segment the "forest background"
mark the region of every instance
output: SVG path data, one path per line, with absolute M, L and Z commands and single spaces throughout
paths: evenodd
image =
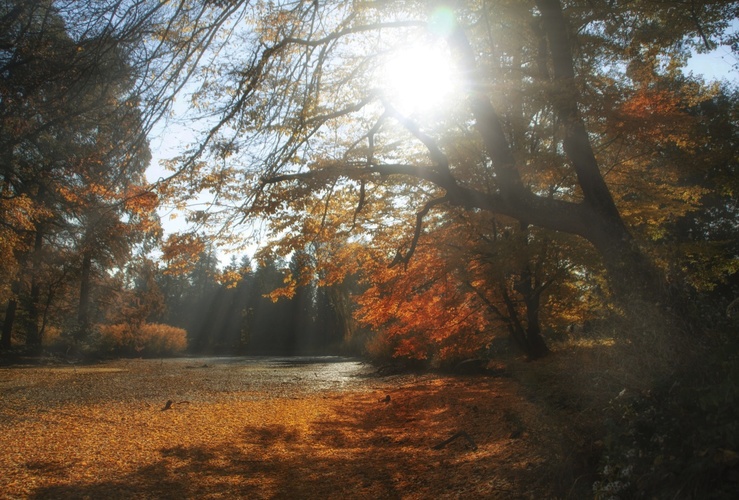
M 4 304 L 1 344 L 5 356 L 49 352 L 72 359 L 106 356 L 155 356 L 183 353 L 258 354 L 351 353 L 422 368 L 453 368 L 464 360 L 551 359 L 551 352 L 605 352 L 595 370 L 611 390 L 629 384 L 653 399 L 632 401 L 617 435 L 649 441 L 658 434 L 638 431 L 650 412 L 660 415 L 660 435 L 682 435 L 689 422 L 703 421 L 695 443 L 674 453 L 726 480 L 739 463 L 739 435 L 734 410 L 739 393 L 735 313 L 739 309 L 738 96 L 735 81 L 707 81 L 685 69 L 691 55 L 721 49 L 737 57 L 737 1 L 605 1 L 379 2 L 192 0 L 4 0 L 0 2 L 0 260 L 0 297 Z M 162 178 L 148 181 L 153 131 L 166 128 L 174 106 L 183 107 L 194 138 L 164 164 Z M 185 220 L 182 231 L 164 234 L 160 217 L 170 211 Z M 628 447 L 612 444 L 610 471 L 624 470 Z M 559 357 L 561 375 L 575 375 L 584 359 Z M 221 265 L 219 252 L 237 256 Z M 679 407 L 685 418 L 668 419 Z

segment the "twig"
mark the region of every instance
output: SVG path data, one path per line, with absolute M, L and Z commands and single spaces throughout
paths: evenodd
M 472 450 L 477 450 L 477 446 L 473 439 L 470 437 L 468 433 L 464 431 L 458 432 L 448 439 L 432 447 L 433 450 L 439 450 L 443 448 L 448 444 L 452 442 L 460 437 L 464 437 Z
M 171 408 L 175 404 L 189 404 L 190 402 L 186 400 L 182 401 L 176 402 L 172 400 L 167 400 L 164 407 L 160 411 L 165 411 Z

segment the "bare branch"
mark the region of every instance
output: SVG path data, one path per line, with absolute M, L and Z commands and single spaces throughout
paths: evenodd
M 397 22 L 375 23 L 345 28 L 322 38 L 313 40 L 297 38 L 286 38 L 284 41 L 289 44 L 293 44 L 316 47 L 348 35 L 372 31 L 378 31 L 384 29 L 399 28 L 422 27 L 426 27 L 428 23 L 420 21 L 395 21 Z
M 421 211 L 417 213 L 416 220 L 416 224 L 413 238 L 410 247 L 404 256 L 399 249 L 394 259 L 388 267 L 391 268 L 401 263 L 406 267 L 415 252 L 416 247 L 421 234 L 424 218 L 433 207 L 447 202 L 448 198 L 445 196 L 443 197 L 430 200 L 426 203 Z
M 446 171 L 449 169 L 449 162 L 446 156 L 431 137 L 423 133 L 415 122 L 401 114 L 387 102 L 382 102 L 391 117 L 392 116 L 427 148 L 430 158 L 437 166 Z
M 488 299 L 480 289 L 476 287 L 469 281 L 465 281 L 464 284 L 470 288 L 497 317 L 501 320 L 505 322 L 509 321 L 509 317 L 504 314 L 495 304 Z
M 356 227 L 357 218 L 359 214 L 364 206 L 365 202 L 365 184 L 366 182 L 363 178 L 360 183 L 360 187 L 359 200 L 353 216 L 352 229 Z

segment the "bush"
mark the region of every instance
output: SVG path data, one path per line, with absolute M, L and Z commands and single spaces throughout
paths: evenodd
M 178 354 L 184 351 L 187 347 L 187 332 L 183 329 L 164 324 L 147 323 L 137 326 L 126 323 L 120 323 L 111 325 L 99 325 L 97 329 L 100 335 L 97 341 L 99 353 L 126 356 L 162 356 Z
M 601 464 L 600 479 L 593 487 L 597 498 L 611 498 L 616 495 L 625 498 L 734 498 L 739 484 L 739 345 L 735 342 L 715 346 L 698 353 L 677 376 L 656 386 L 651 390 L 614 403 L 612 412 L 616 417 L 606 438 L 607 448 Z

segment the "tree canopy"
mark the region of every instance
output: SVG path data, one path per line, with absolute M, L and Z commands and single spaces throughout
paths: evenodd
M 255 216 L 277 220 L 275 236 L 286 236 L 293 248 L 298 228 L 307 240 L 323 233 L 373 236 L 381 216 L 385 232 L 397 234 L 389 259 L 407 262 L 424 224 L 433 224 L 432 215 L 452 207 L 491 212 L 537 226 L 582 236 L 596 247 L 614 279 L 641 265 L 633 228 L 641 221 L 655 226 L 695 208 L 703 192 L 681 182 L 681 165 L 663 159 L 665 149 L 694 149 L 695 134 L 689 110 L 717 93 L 679 72 L 691 50 L 709 48 L 723 40 L 738 6 L 733 2 L 701 2 L 688 7 L 672 2 L 510 2 L 456 3 L 454 8 L 415 2 L 377 3 L 216 2 L 209 5 L 232 14 L 219 28 L 229 30 L 209 48 L 210 61 L 191 96 L 193 105 L 202 107 L 213 123 L 193 150 L 172 162 L 174 187 L 185 197 L 208 190 L 215 196 L 209 209 L 191 214 L 194 221 L 215 221 L 220 215 L 232 226 Z M 432 45 L 438 55 L 435 72 L 451 72 L 459 87 L 433 108 L 406 112 L 388 87 L 384 68 L 399 52 L 422 45 Z M 628 211 L 629 189 L 648 189 L 656 203 Z M 656 171 L 658 162 L 663 172 L 654 179 L 634 179 L 633 171 Z M 645 212 L 659 209 L 659 217 Z M 337 215 L 329 227 L 329 213 Z
M 26 125 L 13 127 L 14 152 L 24 144 L 42 148 L 41 131 L 57 127 L 54 137 L 68 148 L 77 141 L 97 140 L 89 161 L 74 163 L 76 185 L 59 184 L 65 209 L 41 203 L 38 188 L 21 188 L 23 169 L 39 168 L 28 153 L 16 154 L 4 179 L 14 195 L 2 198 L 10 232 L 7 241 L 28 277 L 38 271 L 32 235 L 48 234 L 48 210 L 61 214 L 68 233 L 76 231 L 82 258 L 80 276 L 87 276 L 91 252 L 111 266 L 119 247 L 112 233 L 120 222 L 140 224 L 157 202 L 144 192 L 141 171 L 148 159 L 143 136 L 172 110 L 186 107 L 196 135 L 190 148 L 165 163 L 171 174 L 147 187 L 172 207 L 186 210 L 193 234 L 172 236 L 163 249 L 165 265 L 186 268 L 202 249 L 198 231 L 229 245 L 257 239 L 259 267 L 306 254 L 285 271 L 288 280 L 274 296 L 290 296 L 310 281 L 330 287 L 350 277 L 366 299 L 416 302 L 407 318 L 421 313 L 430 296 L 437 297 L 436 319 L 452 310 L 465 311 L 429 328 L 468 335 L 503 328 L 531 353 L 542 351 L 540 317 L 558 328 L 596 303 L 637 298 L 673 312 L 689 304 L 688 295 L 726 285 L 736 270 L 735 252 L 727 242 L 735 235 L 736 193 L 736 89 L 727 84 L 707 83 L 683 70 L 690 54 L 724 46 L 736 50 L 737 2 L 568 1 L 552 0 L 474 2 L 200 1 L 8 2 L 3 11 L 6 128 L 26 116 Z M 5 295 L 18 295 L 18 272 L 9 267 Z M 388 323 L 374 310 L 360 314 L 372 328 Z M 102 192 L 129 172 L 130 188 Z M 81 323 L 88 322 L 84 298 L 77 313 Z M 421 328 L 412 320 L 402 330 L 408 334 Z M 104 173 L 90 166 L 107 163 L 115 168 Z M 82 229 L 94 220 L 99 232 Z M 43 117 L 35 130 L 30 116 Z M 121 140 L 122 128 L 135 132 Z
M 737 16 L 737 2 L 589 2 L 544 0 L 536 1 L 458 2 L 452 4 L 417 2 L 205 2 L 213 20 L 195 39 L 211 40 L 190 80 L 190 104 L 202 111 L 204 132 L 193 148 L 168 163 L 173 177 L 160 190 L 183 205 L 195 196 L 209 195 L 208 207 L 190 212 L 191 222 L 217 227 L 221 234 L 239 237 L 253 221 L 267 221 L 263 256 L 268 260 L 310 247 L 317 257 L 313 264 L 331 275 L 356 272 L 358 252 L 397 268 L 408 266 L 422 245 L 439 246 L 438 231 L 448 231 L 458 216 L 474 223 L 469 238 L 498 243 L 504 231 L 528 234 L 530 240 L 552 241 L 551 231 L 582 239 L 554 263 L 555 269 L 581 265 L 596 273 L 602 264 L 609 288 L 618 298 L 636 298 L 674 309 L 684 307 L 683 276 L 664 254 L 676 250 L 666 228 L 696 212 L 717 184 L 695 180 L 715 167 L 735 172 L 737 158 L 709 159 L 713 135 L 706 136 L 707 119 L 699 110 L 720 99 L 735 101 L 735 89 L 707 84 L 683 71 L 690 53 L 735 43 L 731 22 Z M 726 253 L 722 270 L 731 272 L 737 261 Z M 589 245 L 599 257 L 579 261 Z M 184 42 L 172 34 L 169 41 L 175 48 Z M 426 69 L 408 61 L 427 60 Z M 200 27 L 204 16 L 189 22 Z

